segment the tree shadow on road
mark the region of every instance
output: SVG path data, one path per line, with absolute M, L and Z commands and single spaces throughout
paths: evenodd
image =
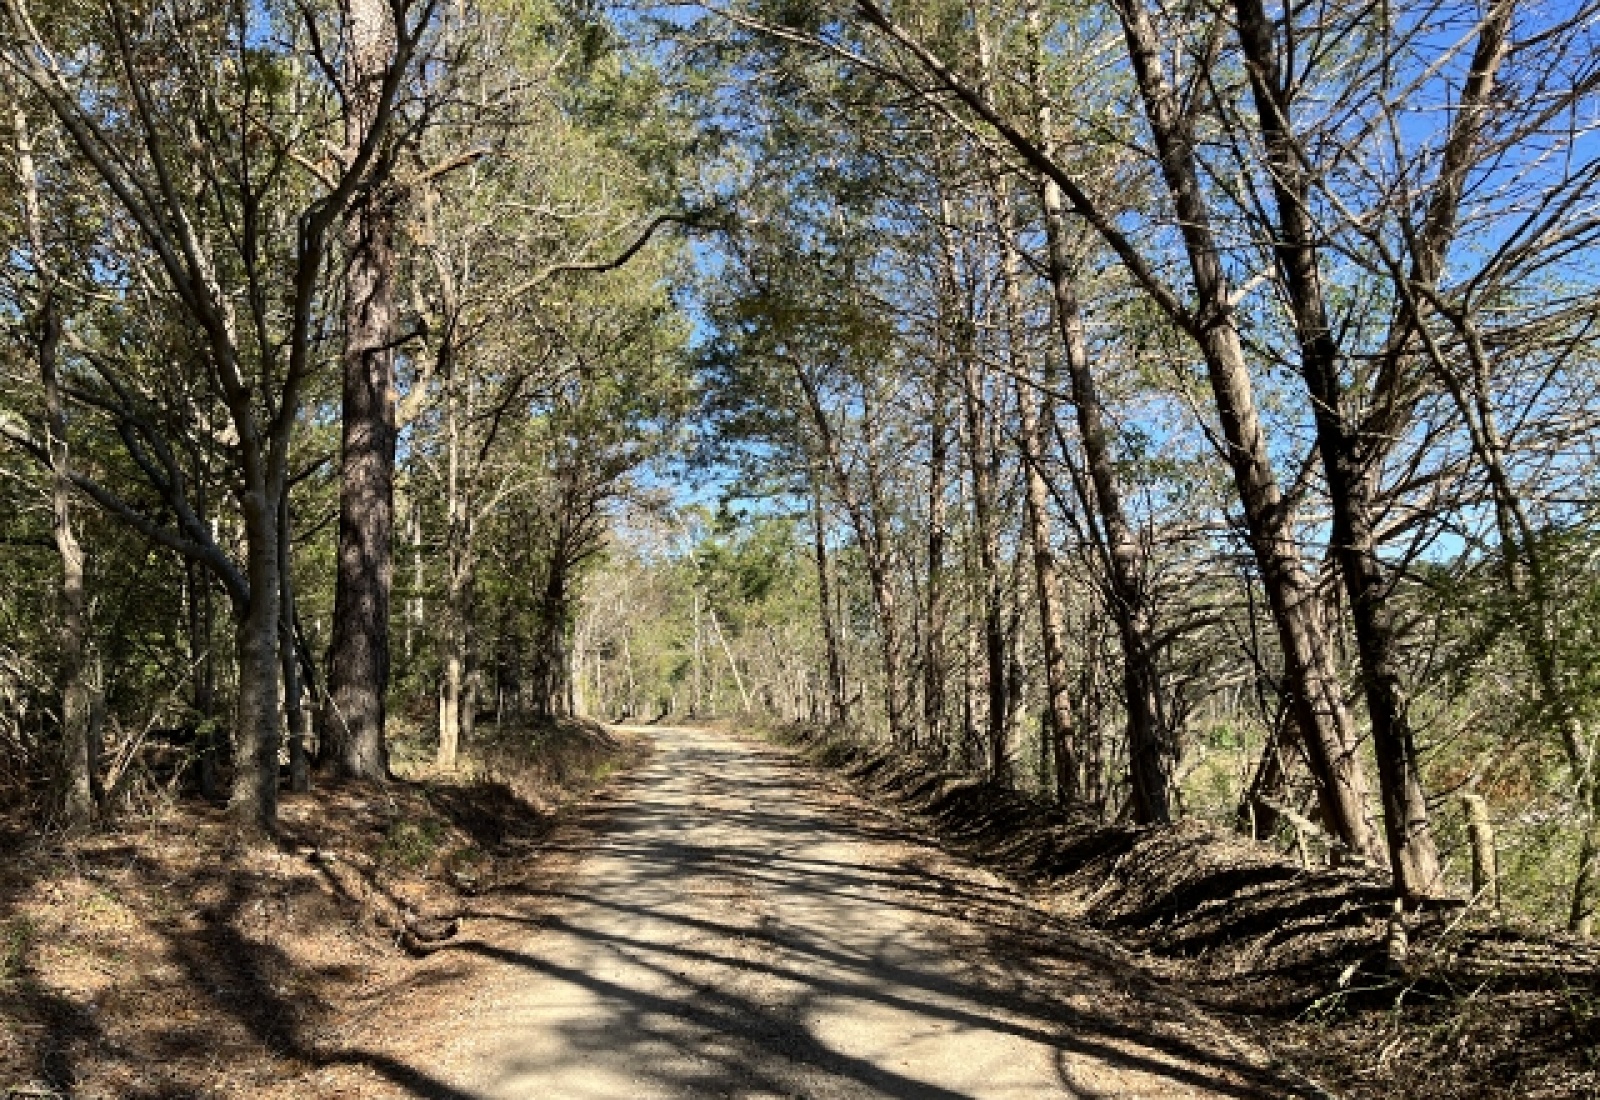
M 584 1006 L 567 1017 L 537 1019 L 539 1033 L 499 1065 L 500 1082 L 516 1096 L 583 1066 L 606 1064 L 640 1074 L 639 1095 L 657 1097 L 841 1095 L 936 1100 L 980 1094 L 945 1087 L 918 1062 L 928 1042 L 895 1058 L 868 1058 L 821 1033 L 813 1021 L 843 1005 L 917 1020 L 946 1037 L 994 1036 L 1004 1050 L 1041 1047 L 1055 1059 L 1055 1085 L 1065 1096 L 1200 1095 L 1252 1098 L 1292 1096 L 1297 1090 L 1087 934 L 1048 917 L 1001 884 L 940 858 L 891 820 L 817 791 L 812 778 L 774 760 L 754 767 L 732 748 L 678 745 L 622 791 L 597 804 L 552 844 L 598 861 L 579 883 L 523 884 L 519 893 L 539 899 L 534 915 L 485 900 L 473 915 L 541 929 L 537 936 L 465 940 L 449 946 L 539 975 L 539 999 Z M 518 1049 L 517 1022 L 508 1019 L 498 1040 L 507 1052 Z M 876 914 L 909 920 L 907 927 L 873 927 Z M 858 862 L 832 853 L 873 853 Z

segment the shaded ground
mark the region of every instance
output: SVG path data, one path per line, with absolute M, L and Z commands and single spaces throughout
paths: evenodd
M 0 1089 L 32 1097 L 419 1097 L 443 1100 L 504 1098 L 875 1097 L 1280 1097 L 1300 1088 L 1257 1049 L 1150 980 L 1107 943 L 1030 905 L 1000 879 L 947 856 L 781 751 L 707 731 L 656 730 L 650 759 L 584 805 L 553 819 L 549 800 L 590 786 L 630 752 L 630 738 L 572 728 L 529 761 L 499 758 L 490 776 L 466 781 L 423 775 L 384 788 L 343 784 L 287 801 L 277 846 L 239 847 L 217 812 L 184 804 L 134 826 L 61 846 L 10 836 L 0 899 L 5 951 L 0 979 Z
M 1586 945 L 1514 936 L 1447 907 L 1413 920 L 1409 969 L 1393 975 L 1382 968 L 1383 887 L 1357 872 L 1304 871 L 1263 849 L 1191 824 L 1164 830 L 1090 829 L 963 778 L 828 742 L 809 748 L 853 778 L 808 769 L 789 752 L 708 731 L 651 731 L 660 748 L 648 757 L 632 738 L 574 724 L 529 753 L 526 738 L 490 750 L 475 779 L 416 774 L 392 786 L 340 785 L 288 802 L 277 846 L 239 847 L 218 813 L 189 804 L 69 845 L 0 834 L 0 1093 L 38 1097 L 419 1097 L 448 1100 L 524 1097 L 964 1097 L 1595 1096 L 1600 964 Z M 646 762 L 559 815 L 556 804 L 591 790 L 621 763 Z M 925 841 L 926 836 L 1007 873 L 1004 880 Z
M 1423 1099 L 1463 1097 L 1600 1097 L 1600 951 L 1591 943 L 1497 926 L 1484 914 L 1447 901 L 1406 916 L 1410 951 L 1402 968 L 1391 967 L 1384 946 L 1393 904 L 1385 881 L 1368 870 L 1305 868 L 1272 850 L 1192 820 L 1169 828 L 1131 828 L 1076 821 L 1016 794 L 902 755 L 868 748 L 812 730 L 792 729 L 779 734 L 815 761 L 835 769 L 876 801 L 904 813 L 908 825 L 1026 885 L 1038 905 L 1106 932 L 1135 953 L 1139 967 L 1242 1026 L 1343 1096 Z
M 570 870 L 547 886 L 530 885 L 474 908 L 467 933 L 440 949 L 437 959 L 463 955 L 502 964 L 476 975 L 472 1000 L 435 1028 L 433 1052 L 415 1064 L 462 1096 L 490 1098 L 893 1097 L 1280 1097 L 1297 1093 L 1298 1083 L 1272 1070 L 1261 1052 L 1142 975 L 1103 941 L 1029 906 L 1003 881 L 946 856 L 780 752 L 708 730 L 661 729 L 653 758 L 564 828 L 550 846 L 570 859 Z
M 191 799 L 120 822 L 116 829 L 69 842 L 40 840 L 14 827 L 0 833 L 0 1096 L 118 1098 L 340 1095 L 451 1096 L 408 1061 L 355 1039 L 378 1013 L 409 1004 L 422 1016 L 451 975 L 415 958 L 458 925 L 462 890 L 485 889 L 524 866 L 564 801 L 581 796 L 641 749 L 592 725 L 573 722 L 556 729 L 508 731 L 501 745 L 486 744 L 471 771 L 392 784 L 322 784 L 314 795 L 286 797 L 276 844 L 244 847 L 219 811 Z

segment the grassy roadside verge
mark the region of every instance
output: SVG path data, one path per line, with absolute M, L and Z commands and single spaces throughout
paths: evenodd
M 1104 931 L 1135 953 L 1141 968 L 1178 986 L 1186 996 L 1233 1019 L 1294 1065 L 1348 1097 L 1427 1100 L 1464 1097 L 1600 1097 L 1600 951 L 1592 944 L 1502 926 L 1459 904 L 1444 903 L 1407 916 L 1409 951 L 1402 965 L 1392 965 L 1387 948 L 1391 902 L 1383 879 L 1364 869 L 1305 868 L 1279 852 L 1197 821 L 1149 829 L 1090 822 L 918 757 L 806 726 L 738 727 L 843 777 L 861 793 L 948 849 L 1010 877 L 1050 910 Z
M 436 773 L 403 739 L 396 747 L 395 783 L 323 783 L 311 795 L 285 797 L 278 834 L 270 845 L 243 846 L 217 808 L 183 799 L 85 837 L 64 842 L 30 835 L 11 822 L 0 826 L 0 1097 L 268 1097 L 338 1092 L 338 1081 L 313 1088 L 305 1075 L 333 1066 L 354 1080 L 396 1076 L 381 1056 L 350 1047 L 364 1020 L 418 974 L 418 958 L 459 931 L 464 898 L 528 877 L 528 861 L 562 813 L 645 755 L 644 742 L 590 723 L 575 721 L 484 736 L 453 773 Z

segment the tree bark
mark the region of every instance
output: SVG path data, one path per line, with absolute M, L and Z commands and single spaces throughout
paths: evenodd
M 62 324 L 53 291 L 47 290 L 41 309 L 37 354 L 45 392 L 49 456 L 52 469 L 52 534 L 62 571 L 58 677 L 61 696 L 61 733 L 60 760 L 56 778 L 57 802 L 64 824 L 75 829 L 90 823 L 97 814 L 94 737 L 92 727 L 93 694 L 88 678 L 89 619 L 85 574 L 85 555 L 74 528 L 70 461 L 65 417 L 56 370 Z
M 1198 308 L 1191 333 L 1204 358 L 1249 536 L 1285 655 L 1286 683 L 1319 785 L 1325 817 L 1341 841 L 1360 858 L 1379 858 L 1379 850 L 1366 807 L 1366 781 L 1357 751 L 1357 743 L 1318 613 L 1315 587 L 1301 559 L 1254 403 L 1253 391 L 1219 249 L 1213 235 L 1188 123 L 1161 65 L 1158 37 L 1142 0 L 1116 0 L 1130 58 L 1188 257 Z
M 1065 205 L 1060 186 L 1047 175 L 1039 175 L 1039 186 L 1045 218 L 1047 267 L 1055 322 L 1059 333 L 1072 402 L 1092 491 L 1084 502 L 1097 516 L 1105 555 L 1110 610 L 1118 628 L 1127 714 L 1127 732 L 1136 812 L 1151 821 L 1165 820 L 1170 813 L 1165 792 L 1170 788 L 1173 752 L 1161 721 L 1153 617 L 1144 583 L 1144 554 L 1123 509 L 1123 491 L 1089 354 L 1066 222 Z M 1055 156 L 1057 141 L 1053 113 L 1044 87 L 1042 63 L 1042 29 L 1037 1 L 1031 0 L 1026 7 L 1030 38 L 1030 75 L 1041 147 L 1047 156 Z
M 296 607 L 291 568 L 292 527 L 287 490 L 280 499 L 278 562 L 280 599 L 278 651 L 281 670 L 288 739 L 291 791 L 304 794 L 310 790 L 310 764 L 309 749 L 310 729 L 309 712 L 306 706 L 295 635 Z
M 945 504 L 948 437 L 947 413 L 944 407 L 947 380 L 946 364 L 935 365 L 931 398 L 933 406 L 930 427 L 930 467 L 928 489 L 928 533 L 926 553 L 925 633 L 923 659 L 923 713 L 926 745 L 941 754 L 945 748 L 945 682 L 948 671 L 945 653 L 946 612 L 944 555 L 948 524 Z
M 1043 458 L 1043 438 L 1030 382 L 1018 378 L 1017 389 L 1024 460 L 1028 467 L 1024 508 L 1033 562 L 1045 671 L 1046 701 L 1046 729 L 1055 767 L 1054 778 L 1058 799 L 1071 805 L 1077 802 L 1080 794 L 1077 782 L 1079 764 L 1075 734 L 1063 609 L 1064 601 L 1048 515 L 1048 488 L 1039 467 Z M 1141 820 L 1165 820 L 1164 786 L 1161 787 L 1161 810 L 1141 814 Z M 1140 805 L 1146 807 L 1149 800 L 1141 798 Z M 1141 789 L 1136 775 L 1135 789 Z
M 272 498 L 284 491 L 280 485 L 275 493 L 256 488 L 242 494 L 250 595 L 241 607 L 237 605 L 236 645 L 238 676 L 234 729 L 234 769 L 229 801 L 229 812 L 240 824 L 252 829 L 270 829 L 276 816 L 279 743 L 282 731 L 279 698 L 278 628 L 281 615 L 277 509 Z
M 344 776 L 383 780 L 389 776 L 385 734 L 386 698 L 390 669 L 389 622 L 393 575 L 393 529 L 396 423 L 393 337 L 394 195 L 390 186 L 369 186 L 353 201 L 343 229 L 348 264 L 345 278 L 340 511 L 334 617 L 328 687 L 332 708 L 324 724 L 330 743 L 329 763 Z M 346 154 L 353 160 L 378 124 L 381 84 L 396 47 L 389 5 L 382 0 L 343 0 L 346 27 Z
M 469 611 L 467 606 L 473 565 L 470 541 L 470 505 L 467 501 L 462 467 L 465 454 L 463 434 L 470 409 L 466 407 L 466 382 L 452 356 L 446 372 L 446 530 L 445 535 L 446 587 L 443 629 L 444 645 L 437 766 L 446 770 L 455 769 L 463 738 L 464 712 L 469 706 L 467 684 L 467 638 Z
M 60 307 L 45 246 L 43 216 L 28 119 L 19 104 L 12 109 L 18 178 L 22 189 L 24 227 L 33 268 L 41 281 L 35 319 L 35 352 L 44 394 L 45 449 L 51 476 L 52 537 L 62 570 L 56 678 L 60 697 L 60 741 L 54 779 L 54 805 L 68 829 L 89 825 L 98 812 L 92 727 L 93 694 L 88 679 L 89 618 L 85 576 L 85 555 L 74 528 L 70 454 L 65 413 L 58 376 L 59 351 L 63 333 Z
M 1399 665 L 1395 622 L 1388 610 L 1390 587 L 1377 551 L 1375 474 L 1346 418 L 1339 349 L 1329 321 L 1317 255 L 1318 232 L 1311 220 L 1309 183 L 1301 167 L 1290 126 L 1291 104 L 1279 60 L 1274 28 L 1260 0 L 1235 0 L 1239 36 L 1247 62 L 1277 210 L 1276 257 L 1293 314 L 1303 375 L 1310 397 L 1333 517 L 1332 541 L 1350 603 L 1379 773 L 1387 845 L 1396 886 L 1407 896 L 1423 896 L 1437 888 L 1440 872 Z
M 810 495 L 814 561 L 817 575 L 818 597 L 817 607 L 824 644 L 828 679 L 827 700 L 827 725 L 848 724 L 845 677 L 839 642 L 832 612 L 831 583 L 826 535 L 826 517 L 817 472 L 812 470 Z
M 436 766 L 444 770 L 452 770 L 456 767 L 461 740 L 461 720 L 465 690 L 464 662 L 460 653 L 459 633 L 454 623 L 446 624 L 447 633 L 440 692 L 439 737 L 436 758 Z
M 1485 903 L 1492 918 L 1497 918 L 1501 909 L 1501 901 L 1496 842 L 1488 804 L 1483 795 L 1468 790 L 1459 796 L 1466 817 L 1472 857 L 1472 879 L 1473 901 Z

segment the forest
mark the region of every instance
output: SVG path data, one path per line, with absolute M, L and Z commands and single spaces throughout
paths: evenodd
M 0 795 L 12 840 L 110 831 L 175 802 L 220 807 L 242 835 L 271 836 L 283 801 L 332 784 L 453 770 L 479 740 L 571 718 L 825 729 L 925 766 L 966 773 L 1089 827 L 1211 822 L 1314 866 L 1380 874 L 1403 905 L 1448 897 L 1529 931 L 1591 935 L 1600 889 L 1600 3 L 1539 0 L 1157 3 L 1152 0 L 732 0 L 670 5 L 541 0 L 0 0 L 0 376 Z

